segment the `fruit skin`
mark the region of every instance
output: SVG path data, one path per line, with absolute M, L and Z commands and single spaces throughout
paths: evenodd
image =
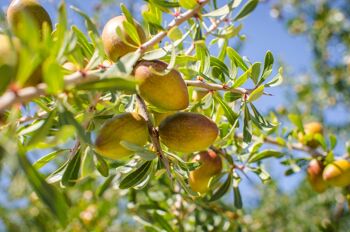
M 121 57 L 127 54 L 136 50 L 138 45 L 129 37 L 128 32 L 124 29 L 123 22 L 127 20 L 125 16 L 118 16 L 109 20 L 106 24 L 103 29 L 102 35 L 102 39 L 106 54 L 113 61 L 117 61 Z M 141 43 L 146 42 L 146 35 L 141 25 L 134 19 L 134 24 L 137 30 Z M 118 35 L 116 31 L 119 26 L 125 39 L 129 43 L 137 47 L 132 47 L 124 43 L 122 39 Z
M 331 185 L 338 187 L 345 187 L 349 185 L 350 185 L 350 161 L 343 159 L 339 159 L 327 165 L 323 173 L 323 179 Z
M 95 150 L 101 155 L 108 158 L 117 160 L 126 156 L 133 154 L 133 151 L 128 150 L 119 143 L 122 141 L 127 141 L 127 142 L 141 146 L 145 145 L 148 139 L 148 130 L 146 121 L 142 117 L 136 113 L 123 113 L 116 116 L 105 123 L 99 132 L 95 144 Z
M 316 148 L 319 146 L 319 142 L 315 139 L 315 135 L 318 134 L 323 134 L 323 127 L 321 123 L 317 122 L 311 122 L 304 125 L 304 130 L 305 134 L 301 133 L 298 134 L 298 138 L 300 142 L 310 147 L 311 148 Z
M 208 191 L 208 186 L 210 178 L 218 174 L 222 171 L 222 161 L 220 157 L 214 151 L 210 150 L 206 151 L 203 151 L 196 155 L 194 159 L 192 160 L 201 163 L 200 167 L 190 172 L 189 177 L 189 183 L 193 191 L 199 192 L 199 193 L 203 194 Z
M 19 41 L 14 38 L 12 38 L 12 44 L 11 42 L 11 38 L 6 35 L 0 34 L 0 69 L 1 77 L 2 87 L 0 90 L 0 94 L 4 92 L 6 88 L 11 81 L 16 75 L 17 71 L 17 57 L 16 46 L 19 45 Z
M 213 144 L 217 137 L 219 132 L 217 125 L 213 121 L 207 117 L 203 115 L 197 113 L 183 112 L 179 112 L 164 119 L 159 126 L 159 134 L 162 142 L 169 148 L 175 151 L 181 152 L 185 152 L 189 153 L 206 149 Z
M 181 75 L 178 71 L 174 69 L 165 75 L 160 75 L 155 73 L 155 71 L 161 73 L 167 68 L 168 64 L 161 61 L 156 60 L 154 61 L 142 61 L 137 64 L 134 70 L 135 79 L 139 82 L 138 89 L 140 96 L 144 98 L 147 102 L 156 107 L 162 110 L 172 111 L 181 110 L 187 108 L 189 104 L 189 100 L 188 91 L 186 84 Z
M 37 25 L 40 30 L 41 30 L 44 23 L 46 22 L 51 30 L 52 30 L 52 22 L 50 17 L 47 11 L 43 8 L 38 1 L 34 0 L 13 0 L 9 6 L 7 12 L 7 19 L 10 26 L 15 33 L 16 34 L 17 27 L 19 22 L 22 19 L 20 18 L 22 14 L 25 14 L 31 17 Z
M 316 159 L 314 159 L 310 161 L 310 162 L 307 169 L 307 178 L 310 184 L 314 191 L 321 193 L 325 191 L 328 187 L 328 186 L 327 182 L 324 181 L 322 175 L 324 168 L 324 166 L 322 162 Z

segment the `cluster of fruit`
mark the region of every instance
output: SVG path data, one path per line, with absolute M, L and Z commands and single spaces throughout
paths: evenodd
M 200 167 L 190 173 L 190 184 L 194 191 L 203 193 L 207 191 L 208 184 L 211 177 L 217 174 L 221 171 L 221 159 L 216 153 L 211 150 L 207 151 L 208 147 L 213 144 L 217 137 L 219 132 L 217 125 L 209 118 L 201 114 L 181 111 L 187 109 L 189 102 L 188 89 L 180 72 L 174 69 L 167 70 L 168 64 L 158 60 L 147 61 L 141 60 L 134 66 L 133 75 L 138 84 L 138 93 L 146 102 L 152 106 L 153 112 L 153 119 L 158 129 L 160 139 L 163 144 L 173 151 L 179 152 L 190 153 L 202 151 L 193 159 L 201 163 Z M 134 153 L 119 143 L 123 141 L 143 146 L 147 143 L 149 136 L 147 123 L 137 112 L 120 114 L 105 123 L 99 132 L 95 144 L 97 152 L 103 156 L 113 159 L 119 159 Z M 117 16 L 107 22 L 103 30 L 102 39 L 107 56 L 114 61 L 128 53 L 135 51 L 137 47 L 128 35 L 125 25 L 127 20 L 125 16 Z M 133 23 L 136 26 L 138 35 L 143 44 L 146 39 L 146 35 L 139 23 L 134 20 Z
M 345 187 L 350 185 L 350 161 L 343 159 L 339 159 L 329 163 L 329 162 L 325 165 L 324 157 L 319 157 L 319 159 L 312 159 L 309 164 L 307 170 L 307 174 L 308 180 L 313 189 L 317 192 L 323 192 L 331 186 L 336 187 Z M 313 149 L 317 148 L 320 144 L 317 138 L 317 134 L 323 134 L 323 127 L 321 123 L 316 122 L 312 122 L 304 125 L 304 133 L 300 133 L 298 137 L 300 142 L 304 144 Z
M 201 167 L 191 172 L 190 181 L 194 191 L 205 192 L 210 178 L 221 171 L 221 158 L 212 151 L 207 151 L 208 147 L 213 144 L 219 133 L 218 127 L 211 119 L 201 114 L 181 111 L 186 109 L 189 105 L 189 99 L 187 86 L 180 72 L 174 69 L 167 70 L 168 64 L 159 60 L 147 61 L 141 60 L 134 66 L 133 75 L 138 84 L 138 94 L 155 109 L 153 113 L 153 119 L 158 127 L 159 136 L 163 144 L 173 151 L 179 152 L 190 153 L 201 151 L 195 160 L 202 163 Z M 117 160 L 132 155 L 132 151 L 121 145 L 122 141 L 142 146 L 148 142 L 149 134 L 147 123 L 144 118 L 140 116 L 138 112 L 120 114 L 105 123 L 99 131 L 95 143 L 95 150 L 101 155 L 107 158 Z M 138 49 L 141 43 L 146 42 L 147 36 L 140 24 L 135 19 L 131 22 L 124 16 L 118 16 L 108 21 L 102 32 L 102 40 L 107 57 L 112 61 L 116 61 L 123 56 Z M 52 24 L 49 14 L 36 0 L 14 0 L 8 8 L 7 15 L 8 22 L 15 36 L 20 29 L 22 20 L 29 18 L 35 23 L 39 31 L 42 31 L 45 25 L 52 31 Z M 6 68 L 9 83 L 16 74 L 19 64 L 17 56 L 21 47 L 20 41 L 15 37 L 0 35 L 0 58 L 1 68 Z M 33 86 L 42 82 L 42 68 L 40 64 L 22 87 Z M 128 23 L 135 27 L 138 35 L 140 44 L 136 43 L 130 36 L 126 27 Z M 68 63 L 62 66 L 67 69 Z

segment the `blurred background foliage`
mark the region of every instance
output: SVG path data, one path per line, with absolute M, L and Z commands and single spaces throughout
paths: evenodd
M 0 230 L 8 231 L 145 231 L 170 230 L 168 222 L 178 223 L 180 230 L 185 231 L 348 231 L 350 220 L 349 212 L 343 211 L 346 200 L 339 189 L 331 189 L 322 194 L 314 193 L 306 181 L 302 181 L 292 192 L 284 193 L 278 187 L 278 183 L 272 181 L 265 185 L 253 181 L 249 183 L 257 190 L 256 201 L 248 203 L 244 210 L 235 210 L 232 202 L 232 192 L 221 201 L 205 204 L 196 201 L 183 205 L 180 194 L 169 189 L 169 181 L 165 175 L 160 175 L 159 179 L 153 180 L 145 189 L 138 191 L 119 190 L 111 188 L 101 189 L 101 183 L 88 178 L 78 185 L 65 191 L 71 201 L 68 214 L 71 221 L 68 228 L 63 230 L 47 209 L 32 191 L 24 175 L 18 168 L 17 159 L 9 156 L 3 157 L 0 151 Z M 286 30 L 295 35 L 307 35 L 312 46 L 314 66 L 295 77 L 286 78 L 286 85 L 294 89 L 288 92 L 293 98 L 288 107 L 275 109 L 282 116 L 294 111 L 306 116 L 323 120 L 324 111 L 341 106 L 348 114 L 350 101 L 350 6 L 348 0 L 321 1 L 303 0 L 278 0 L 274 1 L 263 1 L 271 6 L 270 15 L 286 24 Z M 121 1 L 105 0 L 103 1 L 89 1 L 89 12 L 99 28 L 112 15 Z M 349 124 L 340 125 L 330 122 L 326 125 L 334 128 L 334 132 L 341 135 L 344 142 L 349 136 Z M 142 1 L 123 1 L 134 16 L 138 15 Z M 67 4 L 77 5 L 81 9 L 88 7 L 81 1 L 67 1 Z M 45 5 L 54 12 L 58 2 L 48 1 Z M 181 206 L 185 208 L 191 215 L 183 215 L 176 213 Z M 30 160 L 35 160 L 41 155 L 33 152 Z M 69 23 L 81 23 L 78 18 Z M 2 6 L 6 6 L 7 2 L 0 1 Z M 282 176 L 278 181 L 286 181 Z M 245 191 L 241 191 L 244 199 Z M 49 168 L 41 171 L 48 172 Z M 90 190 L 97 190 L 97 194 Z M 75 17 L 67 17 L 71 20 Z

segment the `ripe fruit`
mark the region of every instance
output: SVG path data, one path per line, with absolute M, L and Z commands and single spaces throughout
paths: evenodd
M 188 107 L 189 103 L 188 91 L 186 84 L 182 78 L 181 74 L 176 70 L 172 70 L 165 75 L 161 75 L 160 73 L 164 72 L 168 65 L 161 61 L 156 60 L 154 61 L 142 61 L 137 64 L 134 70 L 135 79 L 139 82 L 138 89 L 140 94 L 147 102 L 160 109 L 165 110 L 172 111 L 184 109 Z
M 188 152 L 188 153 L 207 149 L 211 144 L 213 144 L 218 135 L 219 130 L 215 123 L 212 120 L 205 116 L 197 113 L 180 112 L 166 118 L 166 119 L 162 121 L 159 127 L 159 134 L 162 142 L 169 148 L 175 151 L 182 152 Z
M 210 150 L 206 151 L 203 151 L 196 155 L 193 161 L 196 161 L 202 164 L 201 165 L 200 167 L 190 172 L 189 179 L 189 183 L 193 191 L 194 191 L 198 192 L 202 194 L 208 191 L 208 186 L 210 178 L 220 173 L 222 169 L 222 163 L 221 159 L 214 151 Z
M 95 148 L 98 153 L 103 156 L 108 158 L 115 159 L 119 159 L 123 157 L 127 156 L 133 153 L 133 151 L 128 150 L 119 143 L 122 141 L 124 141 L 141 146 L 145 145 L 148 139 L 148 130 L 146 122 L 141 116 L 136 113 L 122 113 L 111 119 L 104 124 L 97 137 L 95 144 Z
M 339 159 L 327 165 L 323 173 L 323 179 L 329 183 L 330 184 L 337 187 L 344 187 L 350 185 L 350 161 L 343 159 Z
M 321 123 L 317 122 L 310 122 L 312 123 L 305 124 L 304 127 L 305 134 L 299 133 L 298 138 L 300 142 L 312 148 L 317 148 L 319 144 L 319 142 L 315 139 L 315 135 L 320 134 L 322 135 L 323 133 L 323 127 Z
M 323 180 L 322 173 L 324 169 L 324 166 L 322 162 L 318 160 L 314 159 L 310 161 L 310 162 L 307 169 L 307 177 L 310 184 L 314 191 L 321 193 L 325 191 L 327 189 L 327 185 L 329 185 Z
M 52 29 L 52 23 L 49 15 L 45 9 L 41 6 L 37 0 L 13 0 L 9 6 L 7 12 L 7 19 L 10 26 L 16 34 L 16 30 L 18 30 L 18 25 L 20 22 L 21 18 L 24 15 L 31 17 L 33 20 L 37 25 L 39 29 L 42 29 L 43 23 L 47 23 L 50 29 Z
M 134 51 L 137 49 L 138 45 L 133 41 L 124 27 L 123 22 L 126 21 L 125 16 L 118 16 L 109 20 L 104 27 L 102 34 L 102 39 L 106 54 L 111 60 L 115 61 L 126 54 Z M 142 44 L 146 41 L 146 35 L 141 25 L 134 19 L 134 24 L 137 30 L 138 35 Z M 117 34 L 117 30 L 118 26 L 121 30 L 121 33 L 127 42 L 128 43 L 136 46 L 134 47 L 129 45 L 123 42 L 123 39 Z

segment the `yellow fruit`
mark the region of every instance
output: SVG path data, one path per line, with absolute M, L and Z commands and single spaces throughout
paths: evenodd
M 319 146 L 319 142 L 315 139 L 315 135 L 319 134 L 322 135 L 323 133 L 323 127 L 321 123 L 317 122 L 312 122 L 304 125 L 304 130 L 305 134 L 301 133 L 298 134 L 298 138 L 300 142 L 312 148 L 316 148 Z
M 16 49 L 15 47 L 18 41 L 14 39 L 12 41 L 14 43 L 11 43 L 11 40 L 8 36 L 1 34 L 0 35 L 0 70 L 1 80 L 0 80 L 3 84 L 1 86 L 0 92 L 1 94 L 5 90 L 7 86 L 16 75 L 17 71 L 17 54 Z
M 159 134 L 162 142 L 169 148 L 175 151 L 182 152 L 188 152 L 188 153 L 207 149 L 211 145 L 213 144 L 218 135 L 219 130 L 215 123 L 210 119 L 203 115 L 195 113 L 184 112 L 180 112 L 166 118 L 166 119 L 162 121 L 159 127 Z
M 205 89 L 201 89 L 197 88 L 198 89 L 194 89 L 192 95 L 192 100 L 196 102 L 202 100 L 209 92 L 209 91 Z
M 307 169 L 307 177 L 310 184 L 314 191 L 321 193 L 325 191 L 327 189 L 328 185 L 323 179 L 322 175 L 324 168 L 322 162 L 315 159 L 314 159 L 310 161 L 310 162 Z
M 52 29 L 52 23 L 49 15 L 45 9 L 41 6 L 37 0 L 13 0 L 9 6 L 7 12 L 7 19 L 10 26 L 15 33 L 18 29 L 18 25 L 20 21 L 24 14 L 25 15 L 31 17 L 38 27 L 41 30 L 44 23 L 47 23 L 50 29 Z
M 117 60 L 128 53 L 132 52 L 136 50 L 138 46 L 131 38 L 128 34 L 124 27 L 123 22 L 126 21 L 125 16 L 118 16 L 109 20 L 104 27 L 102 34 L 102 39 L 106 54 L 113 61 Z M 141 25 L 134 19 L 134 24 L 136 27 L 141 43 L 144 43 L 146 40 L 146 35 Z M 123 36 L 128 43 L 129 44 L 124 43 L 122 38 L 120 38 L 116 31 L 117 31 L 117 28 L 120 28 Z M 133 47 L 128 44 L 136 45 Z
M 203 151 L 196 155 L 194 159 L 192 160 L 201 163 L 200 167 L 190 172 L 189 179 L 189 183 L 193 191 L 194 191 L 198 192 L 202 194 L 208 191 L 208 186 L 210 178 L 220 173 L 222 169 L 222 162 L 220 156 L 219 156 L 214 152 L 210 150 L 208 151 Z
M 145 145 L 148 139 L 148 130 L 146 121 L 142 117 L 136 113 L 122 113 L 111 119 L 104 124 L 102 128 L 99 132 L 95 144 L 95 150 L 101 155 L 108 158 L 113 159 L 119 159 L 129 155 L 133 154 L 133 152 L 124 147 L 119 142 L 124 141 L 141 146 Z
M 323 179 L 330 184 L 337 187 L 344 187 L 350 185 L 350 161 L 343 159 L 339 159 L 327 165 L 323 173 Z
M 155 61 L 142 61 L 137 64 L 134 70 L 135 79 L 139 82 L 138 89 L 140 96 L 144 98 L 147 102 L 156 107 L 163 110 L 173 111 L 177 110 L 181 110 L 187 108 L 189 104 L 188 90 L 186 84 L 183 79 L 181 75 L 178 71 L 174 69 L 165 75 L 160 74 L 169 66 L 165 63 L 157 60 Z

